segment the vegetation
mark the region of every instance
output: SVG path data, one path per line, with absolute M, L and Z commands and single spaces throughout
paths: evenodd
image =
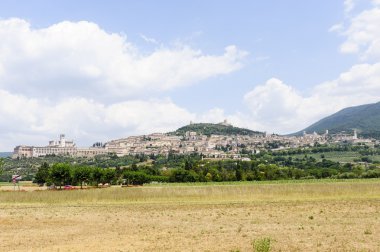
M 42 185 L 49 180 L 49 175 L 50 177 L 49 171 L 49 167 L 48 163 L 44 162 L 38 170 L 35 176 L 35 178 L 34 180 L 37 184 Z
M 271 243 L 271 238 L 267 237 L 265 237 L 253 241 L 253 251 L 256 252 L 268 252 L 270 251 Z
M 222 124 L 200 123 L 196 123 L 198 124 L 192 124 L 182 127 L 178 129 L 174 132 L 172 132 L 172 134 L 184 136 L 187 131 L 190 131 L 197 132 L 197 134 L 201 134 L 209 136 L 213 134 L 218 135 L 252 135 L 263 134 L 262 132 L 254 131 L 247 129 L 230 126 L 222 125 Z
M 142 162 L 146 161 L 148 157 L 143 155 L 118 157 L 113 154 L 103 155 L 97 156 L 93 158 L 77 158 L 66 156 L 62 156 L 50 155 L 45 157 L 33 158 L 20 158 L 14 159 L 8 158 L 4 159 L 4 167 L 5 173 L 1 176 L 0 174 L 0 181 L 11 181 L 11 175 L 15 173 L 22 175 L 23 180 L 34 180 L 36 174 L 38 170 L 42 165 L 47 164 L 51 166 L 57 163 L 67 163 L 73 165 L 87 166 L 105 168 L 112 168 L 123 167 Z
M 49 172 L 48 180 L 53 183 L 59 186 L 61 190 L 62 185 L 66 184 L 70 184 L 70 183 L 72 179 L 71 173 L 71 169 L 70 165 L 62 163 L 58 163 L 53 165 Z
M 4 161 L 1 157 L 0 159 L 0 175 L 3 173 L 3 169 Z
M 81 165 L 72 165 L 68 163 L 54 163 L 51 167 L 45 162 L 38 170 L 35 176 L 34 182 L 40 185 L 46 184 L 51 185 L 53 184 L 61 189 L 63 185 L 80 185 L 82 189 L 84 184 L 92 185 L 105 184 L 126 184 L 141 185 L 145 183 L 150 183 L 151 181 L 164 182 L 170 181 L 167 177 L 163 176 L 151 169 L 138 169 L 137 167 L 133 166 L 127 169 L 113 168 L 103 168 Z
M 208 182 L 241 181 L 287 180 L 320 179 L 380 178 L 380 146 L 370 147 L 363 145 L 354 145 L 344 144 L 342 145 L 317 145 L 313 148 L 295 149 L 262 152 L 258 154 L 245 154 L 249 161 L 245 161 L 230 159 L 205 159 L 202 154 L 180 155 L 171 153 L 167 156 L 160 155 L 154 156 L 141 155 L 118 157 L 114 155 L 105 155 L 87 159 L 52 156 L 42 158 L 20 159 L 5 159 L 4 166 L 5 173 L 0 177 L 4 181 L 10 181 L 12 173 L 17 172 L 22 175 L 24 180 L 33 180 L 39 184 L 47 183 L 61 186 L 66 184 L 77 185 L 89 184 L 96 185 L 100 183 L 119 184 L 132 184 L 136 185 L 153 182 Z
M 357 129 L 359 134 L 364 137 L 371 137 L 375 138 L 380 139 L 380 102 L 378 103 L 370 104 L 346 108 L 340 111 L 317 122 L 296 134 L 300 134 L 304 131 L 311 133 L 312 132 L 324 133 L 327 128 L 330 133 L 338 133 L 344 131 L 351 133 L 355 129 Z

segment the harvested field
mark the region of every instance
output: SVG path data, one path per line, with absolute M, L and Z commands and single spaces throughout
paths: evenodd
M 269 237 L 272 251 L 380 251 L 380 241 L 378 237 L 380 230 L 380 180 L 330 183 L 268 184 L 239 184 L 216 186 L 174 186 L 127 188 L 114 188 L 74 191 L 0 192 L 0 251 L 197 251 L 253 251 L 252 241 Z

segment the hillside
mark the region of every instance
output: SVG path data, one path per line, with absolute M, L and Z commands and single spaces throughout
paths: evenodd
M 207 135 L 208 136 L 213 134 L 218 135 L 250 135 L 265 134 L 262 132 L 254 131 L 247 129 L 230 126 L 225 125 L 221 124 L 201 123 L 195 123 L 197 124 L 193 124 L 187 125 L 178 129 L 174 132 L 169 133 L 175 135 L 184 135 L 187 131 L 191 131 L 196 132 L 199 134 Z
M 380 101 L 379 103 L 369 104 L 346 108 L 315 123 L 305 129 L 294 134 L 301 134 L 304 130 L 308 133 L 314 132 L 321 133 L 325 132 L 326 129 L 328 129 L 330 133 L 335 133 L 343 131 L 351 132 L 355 129 L 358 131 L 359 135 L 365 137 L 369 137 L 380 138 Z
M 0 152 L 0 158 L 3 158 L 12 156 L 12 152 Z

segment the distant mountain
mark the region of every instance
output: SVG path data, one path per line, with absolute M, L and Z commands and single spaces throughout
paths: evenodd
M 329 133 L 337 133 L 342 131 L 351 132 L 355 129 L 357 130 L 359 135 L 365 137 L 369 137 L 380 138 L 380 101 L 379 103 L 369 104 L 346 108 L 315 123 L 305 129 L 294 134 L 301 134 L 304 130 L 308 133 L 316 132 L 319 133 L 323 133 L 327 130 L 329 130 Z
M 176 135 L 185 135 L 186 132 L 189 131 L 197 132 L 197 134 L 201 134 L 209 136 L 213 134 L 216 135 L 251 135 L 264 134 L 263 132 L 253 131 L 248 129 L 235 127 L 226 123 L 215 124 L 209 123 L 195 123 L 193 124 L 187 125 L 178 129 L 174 132 L 169 133 L 169 134 Z
M 3 158 L 12 156 L 13 153 L 11 152 L 0 152 L 0 158 Z

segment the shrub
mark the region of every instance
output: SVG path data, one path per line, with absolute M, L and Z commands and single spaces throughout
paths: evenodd
M 150 181 L 153 182 L 162 182 L 164 183 L 169 182 L 169 177 L 157 175 L 152 175 L 150 176 L 149 177 Z
M 342 173 L 338 175 L 338 179 L 352 179 L 357 177 L 357 175 L 355 173 L 351 172 L 344 172 L 346 173 Z
M 150 175 L 149 177 L 146 173 L 139 171 L 125 171 L 123 175 L 124 179 L 128 180 L 127 181 L 127 184 L 140 185 L 144 184 L 145 183 L 149 183 L 151 180 Z
M 263 237 L 265 238 L 258 239 L 253 241 L 252 243 L 253 247 L 253 251 L 258 252 L 269 252 L 270 250 L 271 242 L 271 238 L 267 237 Z
M 172 182 L 194 182 L 199 181 L 199 177 L 197 173 L 193 171 L 189 171 L 182 169 L 175 169 L 177 170 L 173 170 L 170 176 L 169 181 Z
M 363 178 L 380 178 L 380 169 L 375 169 L 377 170 L 370 170 L 366 172 L 365 172 L 360 176 Z

